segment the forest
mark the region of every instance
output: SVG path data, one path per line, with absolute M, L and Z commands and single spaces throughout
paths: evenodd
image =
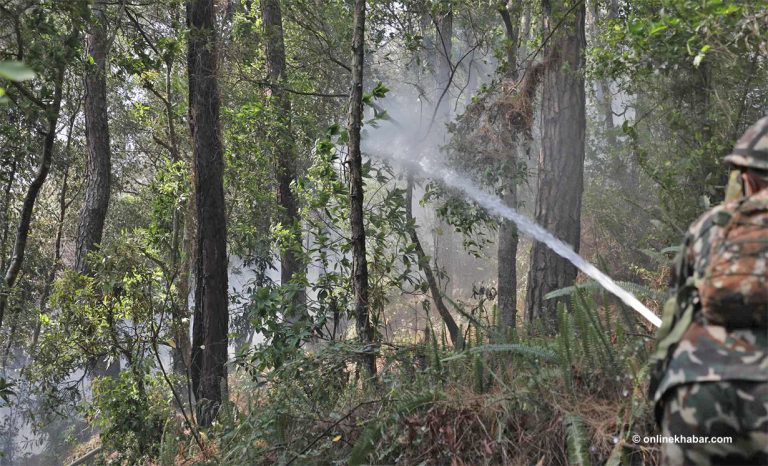
M 631 439 L 658 433 L 648 392 L 648 366 L 676 252 L 691 221 L 724 199 L 729 170 L 723 159 L 747 127 L 768 113 L 768 4 L 754 0 L 0 0 L 0 283 L 0 465 L 358 465 L 659 465 L 659 447 Z

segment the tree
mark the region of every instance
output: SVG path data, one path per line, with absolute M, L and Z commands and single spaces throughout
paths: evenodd
M 451 108 L 449 101 L 450 99 L 450 88 L 452 84 L 453 76 L 452 50 L 453 28 L 453 9 L 450 1 L 440 0 L 436 6 L 436 10 L 433 17 L 436 38 L 435 42 L 436 66 L 435 74 L 436 86 L 436 93 L 435 97 L 436 107 L 435 111 L 440 121 L 449 121 Z
M 48 40 L 58 41 L 53 48 L 46 48 L 52 56 L 46 57 L 41 50 L 35 50 L 35 54 L 43 60 L 50 59 L 50 63 L 41 63 L 37 65 L 47 67 L 44 77 L 44 92 L 40 92 L 40 96 L 20 82 L 13 82 L 14 89 L 18 94 L 18 98 L 28 101 L 35 109 L 43 115 L 44 123 L 44 136 L 42 152 L 37 169 L 25 193 L 20 211 L 15 240 L 10 260 L 5 271 L 0 288 L 0 327 L 2 324 L 11 290 L 16 283 L 23 264 L 30 232 L 33 213 L 38 196 L 48 176 L 52 164 L 57 134 L 57 128 L 60 112 L 66 71 L 77 49 L 75 42 L 80 36 L 80 19 L 74 16 L 70 20 L 69 31 L 60 31 L 53 29 L 40 31 L 40 36 L 45 36 L 39 41 L 34 41 L 33 47 L 41 47 L 41 41 Z M 1 11 L 6 18 L 12 20 L 19 35 L 22 28 L 19 18 L 12 12 L 3 7 Z M 17 59 L 23 58 L 24 52 L 22 43 L 18 43 Z
M 227 236 L 223 181 L 223 146 L 220 135 L 219 120 L 220 105 L 217 78 L 217 45 L 214 4 L 213 0 L 190 0 L 187 4 L 189 104 L 189 116 L 194 158 L 194 188 L 197 217 L 195 277 L 196 281 L 191 372 L 193 388 L 198 404 L 198 423 L 208 426 L 213 420 L 223 400 L 223 387 L 226 387 L 228 346 Z
M 155 6 L 156 11 L 170 10 L 168 27 L 156 28 L 153 19 L 156 13 L 150 10 L 144 10 L 140 14 L 126 8 L 126 17 L 134 26 L 133 30 L 126 29 L 126 33 L 132 33 L 133 37 L 126 38 L 133 45 L 125 56 L 118 56 L 119 70 L 140 75 L 147 66 L 152 70 L 144 76 L 157 76 L 154 80 L 146 78 L 141 80 L 142 88 L 159 102 L 161 110 L 157 113 L 158 127 L 151 133 L 151 141 L 157 145 L 160 152 L 167 154 L 169 160 L 178 174 L 189 173 L 181 187 L 184 193 L 171 208 L 170 229 L 170 246 L 168 261 L 175 278 L 176 297 L 173 301 L 172 315 L 174 331 L 173 366 L 174 372 L 183 377 L 189 376 L 191 352 L 189 334 L 189 316 L 190 275 L 193 262 L 195 235 L 195 209 L 193 196 L 186 196 L 187 183 L 191 183 L 192 164 L 184 143 L 183 130 L 180 125 L 186 110 L 180 99 L 183 93 L 178 84 L 188 78 L 175 67 L 184 53 L 180 40 L 184 26 L 180 19 L 184 13 L 183 6 L 175 3 L 165 4 L 161 2 Z M 166 165 L 156 176 L 167 171 Z M 147 47 L 154 53 L 147 56 Z
M 102 239 L 104 225 L 109 203 L 111 179 L 111 162 L 109 128 L 109 119 L 106 90 L 107 55 L 110 47 L 107 32 L 106 4 L 100 0 L 92 6 L 91 19 L 86 37 L 86 48 L 87 56 L 84 81 L 85 101 L 84 110 L 87 147 L 87 167 L 85 197 L 80 217 L 76 246 L 75 269 L 82 273 L 87 273 L 87 256 Z
M 498 268 L 497 293 L 499 312 L 499 324 L 504 333 L 516 327 L 517 313 L 517 264 L 518 234 L 516 224 L 508 220 L 502 220 L 499 227 L 497 260 Z M 506 51 L 506 69 L 503 77 L 512 83 L 516 83 L 519 78 L 518 67 L 518 53 L 521 41 L 520 26 L 523 6 L 521 1 L 509 2 L 499 6 L 499 12 L 505 28 Z M 518 147 L 506 148 L 511 152 L 508 163 L 504 166 L 503 193 L 504 202 L 511 207 L 517 208 L 518 158 Z M 521 144 L 527 144 L 526 138 L 530 136 L 530 131 L 526 133 L 525 128 L 515 128 L 514 124 L 509 124 L 503 129 L 512 133 L 512 140 Z M 504 123 L 511 123 L 509 118 L 503 118 Z M 525 115 L 521 120 L 526 121 Z
M 429 126 L 430 131 L 436 124 L 440 135 L 447 125 L 451 120 L 451 88 L 454 84 L 455 66 L 452 59 L 453 52 L 454 18 L 453 6 L 450 1 L 440 0 L 433 5 L 432 17 L 435 37 L 432 61 L 434 65 L 435 92 L 431 97 L 434 102 L 433 116 Z M 451 226 L 442 218 L 438 216 L 437 231 L 435 235 L 434 254 L 433 260 L 437 271 L 444 270 L 443 277 L 451 278 L 457 276 L 457 270 L 454 252 L 460 249 L 455 240 Z M 447 292 L 448 279 L 441 283 L 441 274 L 438 273 L 436 277 L 443 290 Z
M 538 166 L 538 188 L 535 207 L 536 221 L 578 251 L 580 242 L 581 201 L 583 188 L 585 125 L 585 100 L 584 79 L 581 73 L 584 61 L 585 33 L 584 28 L 585 8 L 581 0 L 573 0 L 565 2 L 542 2 L 546 16 L 546 29 L 551 36 L 546 46 L 545 67 L 542 83 L 541 126 L 541 153 Z M 526 320 L 529 325 L 541 324 L 546 333 L 556 332 L 557 324 L 556 301 L 543 299 L 547 293 L 572 284 L 577 274 L 576 267 L 541 243 L 534 243 L 531 255 L 526 306 Z
M 419 269 L 424 273 L 435 306 L 445 325 L 454 348 L 458 350 L 462 349 L 464 344 L 460 330 L 455 320 L 446 306 L 441 294 L 437 280 L 430 264 L 429 257 L 425 252 L 421 244 L 416 227 L 416 222 L 413 216 L 413 197 L 414 181 L 412 176 L 408 176 L 407 183 L 405 201 L 406 220 L 408 227 L 408 233 L 415 249 L 418 260 Z
M 355 0 L 354 6 L 352 54 L 352 80 L 348 119 L 348 129 L 349 135 L 347 161 L 349 168 L 350 198 L 351 212 L 350 216 L 353 263 L 352 269 L 356 326 L 358 338 L 365 347 L 364 365 L 371 377 L 376 374 L 375 356 L 373 352 L 374 330 L 369 319 L 368 280 L 368 267 L 366 255 L 366 238 L 363 213 L 364 189 L 362 171 L 362 156 L 360 147 L 363 112 L 363 76 L 364 54 L 365 12 L 365 0 Z
M 287 320 L 294 320 L 302 314 L 306 299 L 304 286 L 295 281 L 302 278 L 304 268 L 301 249 L 302 239 L 297 199 L 291 188 L 291 184 L 296 178 L 296 156 L 292 140 L 291 119 L 291 100 L 284 88 L 286 84 L 285 70 L 286 66 L 285 49 L 281 10 L 279 0 L 262 0 L 261 5 L 263 19 L 265 52 L 268 81 L 268 95 L 276 110 L 274 114 L 273 131 L 276 137 L 274 142 L 276 154 L 274 156 L 278 182 L 278 200 L 282 209 L 281 219 L 284 227 L 290 232 L 287 243 L 281 247 L 281 285 L 290 287 L 288 291 L 292 296 L 290 314 Z

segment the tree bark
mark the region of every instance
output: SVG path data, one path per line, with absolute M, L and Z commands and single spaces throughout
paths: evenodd
M 352 272 L 355 306 L 356 329 L 359 341 L 364 345 L 363 364 L 371 377 L 376 375 L 375 355 L 373 351 L 374 331 L 369 317 L 368 282 L 368 270 L 366 254 L 366 238 L 363 213 L 364 189 L 362 174 L 362 158 L 360 146 L 363 111 L 363 81 L 365 14 L 365 0 L 354 0 L 354 17 L 352 53 L 352 77 L 348 121 L 348 129 L 349 135 L 347 161 L 350 174 L 350 201 L 351 211 L 350 216 L 353 263 Z
M 189 117 L 194 155 L 194 182 L 197 217 L 196 248 L 196 278 L 192 357 L 192 382 L 197 401 L 198 423 L 204 426 L 210 425 L 217 413 L 226 391 L 228 344 L 228 316 L 226 230 L 226 221 L 223 182 L 223 151 L 219 123 L 220 104 L 217 77 L 217 47 L 214 0 L 188 0 L 187 5 L 189 104 Z
M 80 217 L 76 246 L 75 269 L 82 273 L 88 273 L 87 256 L 101 241 L 110 198 L 111 159 L 106 88 L 106 69 L 109 47 L 106 24 L 105 4 L 101 0 L 92 7 L 92 18 L 86 38 L 86 48 L 88 55 L 84 77 L 85 99 L 84 111 L 86 126 L 87 158 L 87 168 L 85 198 Z
M 498 323 L 503 334 L 507 333 L 516 327 L 517 319 L 517 267 L 518 231 L 515 223 L 507 220 L 502 220 L 499 227 L 497 257 L 498 261 L 497 284 L 498 314 Z M 512 177 L 506 177 L 503 196 L 504 203 L 513 208 L 517 208 L 517 181 Z
M 541 118 L 541 136 L 542 144 L 538 167 L 539 188 L 536 199 L 535 214 L 537 222 L 578 251 L 580 242 L 581 201 L 583 188 L 585 120 L 585 100 L 584 81 L 580 73 L 583 68 L 584 30 L 585 9 L 583 3 L 575 8 L 573 2 L 565 2 L 557 7 L 545 8 L 550 29 L 562 19 L 561 30 L 555 31 L 547 47 L 546 64 L 543 79 Z M 536 242 L 533 247 L 531 255 L 526 308 L 526 320 L 532 332 L 538 323 L 545 333 L 554 334 L 557 329 L 556 300 L 543 300 L 547 293 L 571 285 L 576 277 L 577 271 L 573 265 L 553 252 L 543 244 Z M 562 20 L 569 8 L 573 8 L 569 18 Z M 543 2 L 544 7 L 550 7 L 549 2 Z
M 503 334 L 507 334 L 516 327 L 517 319 L 517 265 L 518 233 L 516 224 L 508 220 L 502 220 L 499 227 L 497 258 L 497 280 L 498 324 Z M 517 81 L 519 76 L 518 69 L 518 56 L 520 48 L 520 23 L 523 9 L 521 0 L 508 3 L 504 1 L 499 10 L 505 29 L 506 41 L 507 39 L 505 78 L 511 81 Z M 510 163 L 506 164 L 502 188 L 503 192 L 502 198 L 505 204 L 513 208 L 517 208 L 517 165 L 519 158 L 517 151 L 517 141 L 521 144 L 528 144 L 526 132 L 515 128 L 511 125 L 505 125 L 504 131 L 513 133 L 503 140 L 512 140 L 515 146 L 511 151 Z
M 291 295 L 291 306 L 286 315 L 287 321 L 295 321 L 305 313 L 306 297 L 305 287 L 298 281 L 303 280 L 304 268 L 301 250 L 302 238 L 297 199 L 291 189 L 291 184 L 297 177 L 296 158 L 291 126 L 291 101 L 284 89 L 286 82 L 285 70 L 286 64 L 283 28 L 280 4 L 279 0 L 262 0 L 261 3 L 268 82 L 267 93 L 276 109 L 273 132 L 277 135 L 275 144 L 275 164 L 278 182 L 278 201 L 282 208 L 281 219 L 283 226 L 291 231 L 292 239 L 289 244 L 281 246 L 280 256 L 281 262 L 281 285 L 291 287 L 288 291 Z

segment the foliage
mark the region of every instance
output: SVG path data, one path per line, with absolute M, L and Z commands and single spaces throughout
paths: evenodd
M 136 370 L 124 371 L 116 378 L 105 377 L 97 380 L 93 388 L 93 402 L 86 412 L 87 416 L 94 419 L 94 425 L 99 428 L 105 450 L 118 452 L 118 457 L 110 460 L 116 462 L 140 463 L 156 456 L 165 425 L 171 413 L 170 399 L 165 381 L 156 376 L 152 376 L 141 367 Z
M 601 41 L 590 52 L 591 71 L 596 77 L 615 79 L 619 92 L 633 97 L 631 103 L 625 104 L 619 142 L 633 157 L 629 164 L 636 164 L 659 190 L 658 208 L 647 208 L 655 201 L 637 202 L 655 226 L 650 233 L 661 240 L 655 247 L 668 245 L 676 241 L 701 208 L 721 201 L 727 173 L 722 160 L 747 126 L 763 115 L 768 96 L 762 90 L 765 78 L 766 35 L 763 28 L 756 28 L 765 18 L 765 10 L 753 2 L 647 0 L 625 5 L 616 17 L 605 19 Z M 632 195 L 618 194 L 627 199 L 637 199 L 645 188 L 636 181 Z
M 11 404 L 10 397 L 17 395 L 13 389 L 15 384 L 9 381 L 4 378 L 0 378 L 0 399 L 2 399 L 6 405 Z
M 155 464 L 654 464 L 656 454 L 645 446 L 626 447 L 630 434 L 654 431 L 644 392 L 650 328 L 589 280 L 549 294 L 560 301 L 556 337 L 528 337 L 523 326 L 501 336 L 497 330 L 496 263 L 491 254 L 497 240 L 498 220 L 435 181 L 417 180 L 412 192 L 409 174 L 381 160 L 378 149 L 411 161 L 426 154 L 447 163 L 498 196 L 517 188 L 517 207 L 529 210 L 536 185 L 536 151 L 540 132 L 538 78 L 545 68 L 542 2 L 521 2 L 519 45 L 508 39 L 500 13 L 506 2 L 467 0 L 367 1 L 365 80 L 364 181 L 370 305 L 380 376 L 372 382 L 354 368 L 362 351 L 353 336 L 348 173 L 345 158 L 352 11 L 350 1 L 281 1 L 286 67 L 279 84 L 290 105 L 277 105 L 267 74 L 262 1 L 215 2 L 220 55 L 216 72 L 221 96 L 221 135 L 225 150 L 225 187 L 230 279 L 230 336 L 236 355 L 230 362 L 230 399 L 211 428 L 200 430 L 191 414 L 185 355 L 197 253 L 189 124 L 184 1 L 104 2 L 111 50 L 107 78 L 112 148 L 112 195 L 102 243 L 89 258 L 91 274 L 74 273 L 71 260 L 87 181 L 83 72 L 91 59 L 83 50 L 93 1 L 15 0 L 0 5 L 0 95 L 5 110 L 0 131 L 0 269 L 3 276 L 14 254 L 14 236 L 26 190 L 38 171 L 57 74 L 63 70 L 64 88 L 50 174 L 38 197 L 18 284 L 8 290 L 9 313 L 0 330 L 0 405 L 10 413 L 0 429 L 0 442 L 9 462 L 20 460 L 17 434 L 28 423 L 46 451 L 37 458 L 42 463 L 60 460 L 73 443 L 104 448 L 104 461 Z M 743 129 L 768 109 L 766 8 L 755 1 L 642 0 L 588 3 L 588 129 L 580 251 L 652 307 L 662 301 L 674 243 L 700 210 L 721 200 L 727 167 L 721 161 Z M 417 230 L 445 298 L 461 329 L 467 347 L 456 352 L 435 314 L 410 231 Z M 285 152 L 294 155 L 297 175 L 290 187 L 299 205 L 299 222 L 285 223 L 277 188 Z M 452 12 L 450 86 L 436 82 L 440 66 L 435 24 Z M 276 279 L 280 253 L 295 251 L 307 269 L 287 284 Z M 534 63 L 515 80 L 505 51 L 516 44 Z M 294 297 L 306 289 L 306 315 L 294 320 Z M 95 375 L 112 362 L 123 366 L 115 379 Z M 518 263 L 525 266 L 526 243 L 521 243 Z M 441 93 L 446 112 L 436 111 Z M 407 203 L 424 193 L 416 207 Z
M 33 71 L 22 63 L 17 61 L 4 61 L 0 63 L 0 77 L 12 81 L 24 81 L 34 79 L 35 75 L 34 71 Z
M 599 312 L 614 320 L 608 308 L 588 307 L 589 297 L 584 296 L 575 301 L 572 318 L 583 323 L 562 328 L 558 341 L 522 338 L 515 344 L 488 344 L 489 335 L 481 331 L 464 352 L 453 355 L 433 337 L 426 336 L 424 342 L 391 347 L 382 353 L 381 385 L 375 389 L 362 385 L 354 368 L 355 348 L 340 343 L 324 347 L 315 353 L 301 353 L 274 372 L 260 372 L 255 367 L 239 374 L 235 397 L 237 410 L 221 434 L 223 460 L 229 464 L 322 464 L 335 461 L 350 464 L 408 463 L 459 461 L 468 464 L 497 464 L 510 457 L 531 464 L 543 459 L 545 464 L 579 464 L 600 463 L 617 454 L 614 438 L 623 439 L 632 432 L 647 432 L 652 421 L 649 407 L 626 395 L 643 389 L 646 375 L 637 356 L 646 342 L 622 333 L 602 343 L 595 332 L 624 332 L 616 328 L 608 331 L 601 327 Z M 624 465 L 651 456 L 648 451 L 621 450 Z M 564 356 L 564 335 L 572 343 L 570 356 Z M 482 390 L 478 391 L 477 366 L 481 366 Z M 552 426 L 552 418 L 562 419 L 562 425 Z M 613 363 L 605 354 L 613 352 Z
M 17 61 L 10 60 L 8 61 L 0 61 L 0 78 L 16 82 L 29 80 L 35 77 L 35 72 L 22 63 Z M 0 86 L 0 103 L 7 103 L 8 99 L 5 95 L 5 88 Z

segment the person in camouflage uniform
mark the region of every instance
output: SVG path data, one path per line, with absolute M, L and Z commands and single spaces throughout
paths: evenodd
M 752 126 L 739 141 L 726 160 L 733 168 L 724 204 L 710 210 L 692 225 L 686 234 L 673 271 L 673 295 L 665 306 L 662 326 L 659 332 L 658 349 L 652 360 L 650 394 L 665 438 L 673 437 L 674 443 L 661 443 L 663 465 L 738 465 L 751 464 L 768 465 L 768 330 L 765 325 L 768 314 L 768 304 L 759 304 L 752 307 L 756 320 L 748 325 L 736 327 L 715 324 L 702 309 L 701 291 L 706 279 L 705 274 L 712 260 L 710 246 L 724 234 L 725 226 L 742 203 L 747 202 L 768 206 L 768 116 Z M 765 257 L 759 255 L 749 276 L 765 287 L 768 271 Z M 731 442 L 702 442 L 702 437 L 731 437 Z M 768 240 L 768 223 L 760 231 L 760 239 Z

